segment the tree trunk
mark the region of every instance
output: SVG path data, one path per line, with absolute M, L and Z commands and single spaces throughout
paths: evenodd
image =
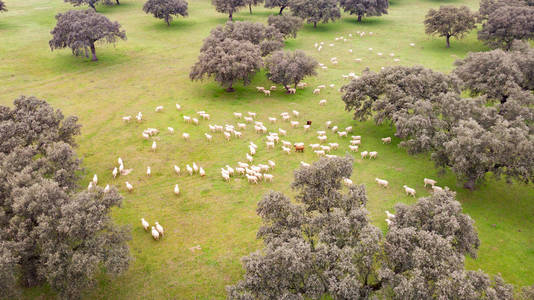
M 88 3 L 91 8 L 94 9 L 95 13 L 96 11 L 96 7 L 95 7 L 93 2 L 90 2 Z
M 361 16 L 359 13 L 357 21 L 360 22 L 361 22 L 362 18 L 362 14 Z
M 249 9 L 251 15 L 252 13 L 252 5 L 253 4 L 249 3 Z
M 94 42 L 91 42 L 90 47 L 92 55 L 92 61 L 96 61 L 98 60 L 96 56 L 96 52 L 94 44 Z
M 450 48 L 450 35 L 448 35 L 447 34 L 446 39 L 447 48 Z
M 229 20 L 232 21 L 233 21 L 233 12 L 230 12 L 229 15 Z
M 165 18 L 165 22 L 167 23 L 167 26 L 170 26 L 170 23 L 169 18 Z
M 225 91 L 230 93 L 235 91 L 233 87 L 232 86 L 231 84 Z
M 469 179 L 465 182 L 464 183 L 463 187 L 470 190 L 474 190 L 475 188 L 475 179 Z
M 121 5 L 120 4 L 119 0 L 116 0 L 117 5 Z
M 281 6 L 279 13 L 279 15 L 282 15 L 283 11 L 284 10 L 286 6 Z
M 317 22 L 314 22 L 314 28 L 317 28 Z

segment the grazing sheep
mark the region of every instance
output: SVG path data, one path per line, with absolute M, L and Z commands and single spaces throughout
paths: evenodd
M 183 133 L 182 136 L 184 140 L 189 140 L 190 139 L 190 135 L 187 133 Z
M 321 89 L 327 88 L 326 87 L 326 85 L 320 85 L 316 88 Z
M 287 132 L 287 131 L 280 128 L 279 127 L 279 131 L 278 129 L 280 135 L 282 136 L 286 136 Z
M 98 178 L 97 174 L 94 174 L 92 181 L 94 185 L 97 185 L 98 183 Z
M 277 89 L 277 87 L 273 85 L 273 86 L 270 87 L 270 90 L 273 91 Z
M 325 99 L 323 99 L 319 101 L 319 105 L 321 106 L 325 106 L 327 104 L 327 100 Z
M 277 119 L 273 117 L 269 117 L 268 119 L 270 123 L 274 123 L 278 120 Z
M 234 169 L 232 168 L 228 165 L 226 165 L 227 171 L 227 172 L 231 177 L 234 173 Z
M 122 118 L 123 121 L 128 123 L 129 122 L 131 121 L 132 117 L 130 116 L 126 116 Z
M 247 129 L 246 128 L 246 124 L 242 123 L 237 123 L 237 125 L 238 129 L 243 130 Z
M 230 178 L 230 177 L 229 173 L 228 173 L 223 170 L 221 171 L 221 175 L 223 179 L 224 180 L 228 182 L 229 182 Z
M 412 47 L 416 46 L 415 45 L 415 43 L 410 43 L 409 45 Z
M 226 140 L 229 141 L 230 141 L 231 137 L 231 134 L 230 133 L 225 131 L 223 134 L 224 134 Z
M 332 150 L 337 150 L 339 146 L 339 144 L 337 143 L 329 143 L 329 147 L 330 146 Z
M 248 123 L 252 123 L 253 122 L 253 118 L 251 117 L 246 117 L 245 115 L 244 120 Z
M 247 113 L 250 117 L 255 118 L 257 117 L 257 114 L 254 112 L 247 112 Z
M 332 132 L 336 133 L 338 130 L 338 126 L 333 126 L 331 130 L 332 130 Z
M 416 191 L 414 191 L 416 190 L 405 185 L 403 185 L 403 187 L 407 195 L 409 195 L 415 198 Z
M 192 118 L 192 121 L 194 125 L 199 125 L 199 120 L 196 118 Z
M 124 172 L 124 165 L 120 164 L 122 165 L 119 165 L 119 172 L 122 176 Z
M 275 165 L 276 166 L 275 162 L 271 161 L 273 160 L 268 160 L 268 163 L 271 169 L 274 169 Z
M 320 156 L 325 156 L 326 152 L 325 154 L 325 151 L 321 150 L 317 150 L 313 151 L 318 155 L 316 156 L 322 157 Z
M 271 91 L 269 90 L 263 90 L 264 95 L 266 96 L 270 96 L 271 95 Z
M 179 104 L 175 104 L 177 110 L 180 111 L 181 109 L 181 105 Z
M 88 191 L 91 191 L 93 189 L 94 185 L 92 181 L 90 181 L 88 185 Z
M 329 153 L 331 151 L 331 147 L 327 146 L 321 146 L 321 149 L 327 153 Z
M 205 171 L 201 166 L 199 169 L 199 174 L 202 178 L 203 177 L 206 175 Z
M 156 230 L 154 226 L 152 226 L 151 229 L 151 233 L 154 239 L 155 240 L 159 240 L 159 236 L 160 236 L 158 231 Z
M 148 133 L 143 132 L 142 135 L 144 139 L 149 139 L 149 137 L 150 137 Z
M 352 140 L 361 140 L 361 136 L 352 136 L 352 138 L 351 136 Z
M 299 118 L 300 113 L 298 111 L 294 110 L 293 109 L 292 114 L 297 118 Z
M 129 192 L 133 191 L 133 185 L 131 184 L 127 181 L 128 182 L 125 182 L 126 187 Z
M 319 141 L 322 142 L 326 142 L 327 138 L 327 136 L 323 135 L 325 136 L 318 136 Z
M 164 235 L 164 230 L 162 226 L 157 222 L 155 222 L 155 225 L 156 229 L 161 236 L 163 237 Z
M 109 192 L 110 188 L 109 184 L 107 184 L 104 189 L 104 193 L 105 193 Z
M 262 92 L 266 89 L 263 87 L 259 86 L 257 87 L 256 88 L 258 92 Z
M 387 218 L 387 219 L 392 220 L 395 218 L 395 215 L 391 213 L 387 210 L 385 211 Z
M 435 192 L 439 192 L 443 191 L 443 188 L 434 185 L 433 187 L 432 185 L 432 189 L 435 194 Z
M 379 154 L 375 151 L 371 151 L 373 152 L 369 152 L 369 159 L 375 159 L 377 158 L 377 154 Z
M 315 89 L 313 92 L 314 96 L 315 95 L 321 94 L 320 93 L 321 90 L 319 89 Z
M 240 119 L 242 118 L 242 113 L 234 112 L 233 114 L 235 118 Z
M 310 128 L 312 126 L 305 124 L 307 125 L 303 125 L 304 130 L 307 132 Z
M 343 178 L 343 181 L 344 185 L 349 186 L 353 184 L 352 180 L 348 178 Z
M 307 163 L 302 161 L 301 160 L 300 165 L 303 167 L 310 167 L 310 164 Z
M 153 141 L 151 148 L 153 152 L 156 152 L 157 146 L 157 145 L 156 141 Z
M 141 222 L 142 226 L 143 227 L 145 231 L 147 231 L 149 226 L 150 226 L 148 222 L 143 218 L 141 218 Z
M 240 162 L 238 162 L 238 166 L 242 168 L 247 168 L 250 166 L 248 164 Z
M 167 128 L 170 133 L 173 134 L 174 134 L 175 130 L 174 132 L 174 128 L 170 127 Z
M 192 165 L 194 173 L 197 173 L 199 171 L 199 167 L 198 166 L 194 161 Z
M 186 165 L 186 169 L 190 176 L 194 175 L 193 174 L 193 170 L 190 165 Z
M 326 123 L 325 124 L 327 128 L 330 128 L 332 124 L 332 121 L 326 121 Z
M 360 145 L 361 144 L 361 140 L 351 140 L 350 143 L 352 145 Z
M 357 146 L 349 145 L 349 149 L 353 152 L 358 152 L 359 146 L 355 145 Z
M 348 133 L 352 133 L 353 129 L 353 127 L 351 126 L 349 126 L 345 128 L 345 131 Z
M 291 151 L 291 148 L 290 148 L 283 146 L 282 145 L 282 150 L 288 154 L 289 155 Z
M 212 136 L 206 133 L 205 132 L 205 136 L 208 142 L 211 142 L 212 140 Z
M 151 170 L 150 166 L 147 166 L 147 168 L 146 175 L 150 177 L 151 175 Z
M 288 91 L 289 94 L 296 94 L 296 89 L 294 88 L 289 88 Z
M 432 179 L 424 178 L 424 185 L 426 188 L 428 184 L 429 185 L 433 186 L 438 182 Z
M 178 196 L 180 193 L 179 185 L 177 184 L 175 184 L 174 189 L 174 194 Z
M 180 175 L 181 171 L 181 169 L 176 165 L 174 165 L 174 170 L 177 175 Z
M 290 115 L 286 114 L 285 114 L 281 115 L 281 116 L 283 120 L 284 121 L 288 122 L 290 119 Z
M 380 139 L 382 140 L 383 144 L 387 144 L 391 143 L 391 137 L 388 137 Z
M 275 143 L 273 142 L 266 142 L 267 149 L 274 149 L 275 145 Z
M 388 219 L 385 219 L 385 220 L 389 227 L 392 227 L 390 226 L 394 223 L 390 220 Z
M 296 128 L 298 127 L 299 123 L 298 121 L 291 121 L 291 127 Z
M 184 122 L 189 123 L 191 122 L 191 117 L 187 116 L 183 116 L 183 118 Z
M 155 108 L 155 112 L 159 112 L 163 111 L 164 106 L 163 108 L 163 106 L 158 106 Z
M 326 131 L 317 131 L 318 136 L 321 136 L 326 135 Z
M 273 182 L 274 176 L 271 174 L 264 174 L 263 177 L 266 182 L 268 181 L 269 182 Z
M 347 137 L 347 132 L 345 131 L 339 131 L 338 133 L 339 137 Z
M 254 156 L 256 153 L 256 148 L 252 147 L 253 146 L 249 146 L 249 149 L 250 155 Z
M 136 118 L 137 121 L 140 122 L 142 121 L 142 114 L 143 113 L 139 112 L 138 113 L 135 118 Z
M 246 155 L 247 161 L 250 161 L 248 162 L 252 163 L 254 158 L 252 157 L 254 156 L 252 156 L 247 153 Z
M 257 184 L 258 183 L 257 178 L 256 176 L 252 176 L 247 174 L 246 176 L 249 183 L 253 183 Z
M 311 144 L 309 145 L 312 150 L 315 150 L 320 149 L 320 144 Z
M 381 179 L 377 178 L 375 178 L 375 181 L 381 186 L 385 188 L 388 188 L 389 184 L 390 183 L 386 180 Z
M 365 151 L 361 152 L 361 159 L 363 159 L 367 157 L 369 153 L 367 152 L 369 151 Z

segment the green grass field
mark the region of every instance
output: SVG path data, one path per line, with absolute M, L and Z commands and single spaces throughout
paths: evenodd
M 286 41 L 286 49 L 302 49 L 329 67 L 316 77 L 305 80 L 311 87 L 289 96 L 279 90 L 269 98 L 256 93 L 254 86 L 270 86 L 263 73 L 259 73 L 250 86 L 236 85 L 236 93 L 228 94 L 212 81 L 191 83 L 188 72 L 196 60 L 203 40 L 212 28 L 226 21 L 226 16 L 215 12 L 209 0 L 189 0 L 189 18 L 176 19 L 168 28 L 164 22 L 142 13 L 142 0 L 126 0 L 118 7 L 98 7 L 99 12 L 122 24 L 129 40 L 97 48 L 98 62 L 72 56 L 69 49 L 51 52 L 48 45 L 56 14 L 72 8 L 60 0 L 6 0 L 9 12 L 0 14 L 0 105 L 11 105 L 15 98 L 23 94 L 45 99 L 68 115 L 78 115 L 83 126 L 77 153 L 84 161 L 84 187 L 95 172 L 99 175 L 101 184 L 118 184 L 125 197 L 122 207 L 112 211 L 115 222 L 132 225 L 131 253 L 134 259 L 128 272 L 117 278 L 101 277 L 97 288 L 87 292 L 86 298 L 119 299 L 212 299 L 225 297 L 225 286 L 235 282 L 242 277 L 240 258 L 262 246 L 254 237 L 261 222 L 254 209 L 263 194 L 272 189 L 292 194 L 289 186 L 300 161 L 312 162 L 317 159 L 313 153 L 284 155 L 280 150 L 266 150 L 263 138 L 248 127 L 243 139 L 225 142 L 221 135 L 215 135 L 213 144 L 207 144 L 203 135 L 209 123 L 204 120 L 198 127 L 184 124 L 182 117 L 203 109 L 212 115 L 211 124 L 235 123 L 232 112 L 254 111 L 271 131 L 289 127 L 289 123 L 267 124 L 267 117 L 295 109 L 301 112 L 301 120 L 313 120 L 312 132 L 304 133 L 303 129 L 289 129 L 288 141 L 309 143 L 317 141 L 315 131 L 324 128 L 324 121 L 331 120 L 340 127 L 353 126 L 355 133 L 363 136 L 362 150 L 379 151 L 377 161 L 362 161 L 356 156 L 352 181 L 367 184 L 369 201 L 368 208 L 374 223 L 386 230 L 384 209 L 392 209 L 397 202 L 413 203 L 414 199 L 404 196 L 402 184 L 416 187 L 419 196 L 429 195 L 423 186 L 423 177 L 437 178 L 439 185 L 455 189 L 465 211 L 475 220 L 481 242 L 478 259 L 467 259 L 468 269 L 481 269 L 490 274 L 500 273 L 509 282 L 518 285 L 534 284 L 534 190 L 532 185 L 510 184 L 488 177 L 488 181 L 473 192 L 459 188 L 452 173 L 439 177 L 428 155 L 411 156 L 396 146 L 400 140 L 394 138 L 392 145 L 382 145 L 380 138 L 394 135 L 394 129 L 388 126 L 377 126 L 371 121 L 362 123 L 352 120 L 352 113 L 345 112 L 338 88 L 348 81 L 340 76 L 353 71 L 358 74 L 366 67 L 376 70 L 394 64 L 388 53 L 393 52 L 403 65 L 420 65 L 449 73 L 454 61 L 472 51 L 486 51 L 473 32 L 462 40 L 452 40 L 452 49 L 445 49 L 445 40 L 426 36 L 422 23 L 426 11 L 443 3 L 478 8 L 478 0 L 392 0 L 388 16 L 368 18 L 358 25 L 355 17 L 346 15 L 336 23 L 322 24 L 316 29 L 307 24 L 296 39 Z M 274 160 L 277 164 L 274 183 L 251 186 L 243 178 L 226 183 L 220 177 L 219 167 L 245 160 L 249 140 L 260 146 L 254 163 Z M 183 168 L 194 161 L 204 167 L 208 174 L 205 178 L 174 175 L 172 165 L 177 164 Z M 158 221 L 165 227 L 167 235 L 157 243 L 140 227 L 141 216 L 151 223 Z M 259 7 L 250 15 L 246 9 L 236 15 L 236 19 L 265 22 L 269 14 L 277 12 Z M 150 152 L 151 141 L 141 139 L 142 130 L 149 127 L 159 128 L 158 152 Z M 134 169 L 131 175 L 112 179 L 111 171 L 120 155 L 127 167 Z M 333 41 L 335 37 L 346 36 L 357 31 L 375 32 L 373 36 L 356 37 L 345 43 Z M 26 291 L 25 297 L 52 297 L 53 293 L 45 287 Z M 121 122 L 121 116 L 134 115 L 140 110 L 146 119 L 142 124 Z M 330 142 L 337 141 L 342 145 L 335 154 L 344 155 L 348 142 L 329 133 Z M 390 180 L 391 189 L 382 190 L 373 182 L 376 176 Z M 312 95 L 313 86 L 334 83 L 336 88 L 328 88 L 319 95 Z M 127 180 L 135 186 L 134 192 L 128 194 L 123 183 Z M 178 182 L 182 191 L 180 198 L 173 195 L 173 187 Z M 322 41 L 326 43 L 322 52 L 315 51 L 313 44 Z M 180 137 L 182 132 L 191 133 L 191 142 L 184 142 Z M 145 177 L 146 166 L 152 166 L 152 178 Z M 329 99 L 326 107 L 318 107 L 319 99 Z M 164 105 L 164 113 L 154 113 L 154 107 Z M 340 63 L 334 66 L 328 62 L 335 55 Z M 171 136 L 166 130 L 168 125 L 178 132 Z M 175 102 L 184 106 L 181 112 L 176 111 Z M 362 58 L 363 62 L 355 63 L 353 58 Z M 198 244 L 202 250 L 191 251 Z M 375 52 L 384 52 L 381 58 Z

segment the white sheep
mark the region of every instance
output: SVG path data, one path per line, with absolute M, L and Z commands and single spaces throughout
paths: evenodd
M 307 132 L 310 128 L 312 126 L 305 124 L 307 125 L 303 125 L 304 131 Z
M 332 150 L 337 150 L 339 146 L 339 144 L 337 143 L 329 143 L 329 147 L 330 146 Z
M 110 188 L 109 184 L 107 184 L 104 189 L 104 193 L 105 193 L 109 192 Z
M 197 173 L 199 171 L 199 167 L 194 161 L 192 165 L 194 173 Z
M 143 218 L 141 218 L 141 222 L 142 226 L 143 227 L 145 231 L 147 231 L 149 226 L 150 226 L 148 222 Z
M 278 129 L 280 135 L 282 136 L 286 136 L 287 132 L 287 131 L 280 128 L 279 127 L 279 131 Z
M 138 113 L 135 118 L 136 118 L 137 121 L 140 122 L 142 121 L 142 114 L 143 113 L 139 112 Z
M 164 230 L 162 226 L 157 222 L 155 222 L 155 225 L 156 229 L 161 236 L 163 237 L 164 235 Z
M 193 170 L 189 164 L 187 166 L 186 164 L 186 169 L 190 176 L 194 175 L 193 174 Z
M 414 190 L 416 189 L 411 188 L 406 185 L 403 185 L 403 187 L 407 195 L 410 195 L 415 198 L 416 191 Z
M 226 131 L 222 134 L 224 134 L 226 140 L 229 141 L 230 141 L 231 137 L 231 134 L 228 132 Z
M 97 185 L 98 183 L 98 178 L 97 174 L 94 174 L 92 181 L 94 185 Z
M 303 167 L 310 167 L 310 164 L 307 163 L 302 161 L 301 160 L 300 165 Z
M 174 189 L 174 194 L 178 196 L 180 193 L 179 185 L 177 184 L 175 184 Z
M 297 118 L 299 118 L 300 113 L 298 111 L 294 110 L 293 109 L 292 114 Z
M 88 191 L 91 191 L 93 189 L 94 185 L 92 181 L 90 181 L 88 185 Z
M 331 132 L 337 133 L 338 129 L 338 126 L 333 126 L 331 130 L 333 131 Z
M 319 147 L 322 145 L 318 144 L 311 144 L 309 145 L 312 150 L 316 150 L 321 148 Z
M 296 128 L 298 127 L 299 123 L 298 121 L 291 121 L 291 127 Z
M 158 106 L 155 108 L 155 112 L 159 112 L 163 111 L 164 107 L 162 106 Z
M 347 178 L 343 178 L 343 181 L 344 185 L 349 186 L 351 186 L 353 183 L 351 179 Z
M 387 219 L 392 220 L 395 218 L 395 215 L 391 213 L 387 210 L 385 211 L 387 218 Z
M 266 182 L 268 181 L 269 182 L 273 182 L 274 176 L 271 174 L 264 174 L 263 177 Z
M 256 88 L 258 92 L 262 92 L 266 89 L 264 87 L 258 86 Z
M 369 152 L 369 159 L 375 159 L 377 158 L 377 154 L 379 154 L 375 151 L 371 151 L 373 152 Z
M 201 167 L 199 169 L 199 175 L 202 177 L 204 177 L 206 174 L 205 170 Z
M 319 105 L 321 106 L 325 106 L 327 104 L 327 100 L 325 99 L 323 99 L 319 101 Z
M 153 152 L 156 152 L 157 146 L 157 145 L 156 141 L 153 141 L 151 148 Z
M 133 185 L 131 184 L 127 181 L 126 180 L 125 184 L 128 191 L 131 192 L 133 191 Z
M 187 116 L 183 116 L 183 118 L 184 122 L 189 123 L 191 122 L 191 117 Z
M 319 141 L 322 142 L 326 142 L 327 138 L 327 136 L 318 136 Z
M 358 152 L 359 146 L 355 145 L 349 145 L 349 147 L 350 151 L 354 152 Z
M 339 138 L 340 137 L 347 137 L 347 132 L 345 131 L 338 131 Z
M 443 188 L 442 188 L 438 186 L 432 186 L 432 189 L 434 193 L 437 192 L 439 192 L 443 191 Z
M 313 151 L 318 155 L 316 156 L 322 157 L 320 156 L 325 156 L 326 152 L 325 154 L 325 151 L 321 150 L 317 150 Z
M 320 94 L 321 90 L 319 89 L 314 89 L 313 94 L 316 95 Z
M 424 185 L 426 188 L 428 184 L 429 185 L 433 186 L 438 182 L 432 179 L 426 178 L 424 178 Z
M 369 151 L 364 151 L 360 153 L 361 155 L 361 159 L 363 159 L 367 157 L 369 153 L 367 152 Z
M 273 142 L 266 142 L 266 145 L 267 149 L 274 149 L 275 145 L 275 143 Z
M 352 136 L 352 138 L 351 136 L 352 140 L 361 140 L 361 136 Z
M 159 238 L 159 233 L 155 228 L 153 225 L 151 228 L 151 233 L 154 239 L 154 240 L 158 240 Z
M 391 227 L 391 226 L 393 223 L 391 220 L 386 218 L 385 220 L 389 227 Z
M 355 145 L 359 145 L 361 144 L 361 140 L 352 140 L 351 139 L 350 144 L 354 146 Z
M 270 123 L 274 123 L 278 120 L 277 119 L 273 117 L 269 117 L 268 119 Z
M 250 161 L 248 162 L 252 163 L 254 158 L 252 157 L 254 156 L 252 156 L 247 153 L 246 155 L 247 161 Z
M 383 144 L 387 144 L 391 143 L 391 137 L 388 137 L 380 139 L 382 140 Z
M 192 118 L 192 121 L 194 125 L 199 125 L 199 120 L 196 118 Z
M 180 175 L 181 171 L 181 169 L 176 165 L 174 165 L 174 170 L 177 175 Z
M 212 140 L 212 135 L 210 135 L 207 133 L 205 133 L 205 136 L 208 142 L 211 142 Z
M 132 118 L 131 116 L 126 116 L 121 119 L 125 122 L 130 122 Z
M 291 148 L 290 148 L 283 146 L 282 145 L 282 150 L 288 154 L 289 155 L 291 151 Z
M 383 179 L 375 178 L 375 180 L 377 183 L 379 185 L 385 188 L 388 188 L 389 184 L 389 182 L 388 181 Z
M 275 165 L 276 166 L 275 162 L 271 161 L 273 160 L 268 160 L 268 164 L 272 170 L 273 168 L 274 170 Z
M 147 166 L 146 176 L 147 174 L 147 176 L 151 176 L 151 170 L 150 166 Z
M 142 135 L 144 139 L 149 139 L 149 137 L 150 137 L 148 133 L 144 132 L 143 131 Z
M 325 124 L 327 128 L 330 128 L 332 124 L 332 121 L 326 121 L 326 123 Z
M 263 90 L 264 95 L 266 96 L 270 96 L 271 95 L 271 91 L 269 90 Z

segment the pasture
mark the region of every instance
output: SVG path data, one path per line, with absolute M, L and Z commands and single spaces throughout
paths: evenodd
M 18 95 L 33 95 L 48 102 L 68 115 L 76 115 L 83 126 L 77 151 L 85 169 L 80 187 L 85 188 L 95 172 L 102 183 L 117 185 L 125 196 L 122 207 L 113 211 L 113 219 L 120 224 L 130 224 L 132 228 L 131 253 L 134 259 L 128 272 L 117 278 L 101 277 L 97 288 L 88 292 L 86 298 L 119 299 L 219 299 L 225 297 L 225 286 L 236 282 L 243 275 L 240 258 L 259 248 L 262 242 L 254 239 L 261 220 L 255 213 L 257 201 L 269 190 L 283 191 L 289 195 L 294 170 L 304 161 L 310 163 L 318 158 L 313 152 L 284 154 L 280 149 L 266 150 L 264 135 L 256 134 L 250 124 L 243 132 L 243 138 L 227 142 L 221 134 L 214 134 L 214 141 L 208 144 L 203 134 L 208 132 L 208 124 L 236 124 L 233 112 L 256 112 L 270 131 L 277 131 L 279 127 L 289 131 L 284 140 L 309 144 L 318 142 L 315 131 L 324 129 L 328 119 L 341 128 L 353 126 L 355 135 L 362 135 L 361 150 L 379 151 L 376 161 L 362 160 L 356 152 L 352 182 L 366 185 L 369 199 L 368 208 L 374 223 L 386 230 L 384 210 L 391 210 L 397 202 L 413 203 L 413 199 L 405 195 L 401 185 L 406 184 L 416 189 L 418 198 L 430 194 L 423 186 L 423 177 L 436 178 L 439 186 L 447 186 L 456 191 L 464 209 L 475 221 L 481 243 L 477 259 L 467 259 L 467 267 L 493 274 L 501 273 L 505 280 L 518 286 L 534 284 L 534 190 L 532 186 L 495 180 L 491 177 L 475 191 L 466 191 L 458 185 L 452 172 L 440 176 L 428 155 L 411 156 L 397 146 L 400 140 L 393 138 L 392 144 L 383 145 L 380 138 L 394 135 L 394 128 L 386 125 L 376 126 L 373 121 L 357 122 L 345 111 L 338 88 L 349 81 L 341 76 L 350 72 L 358 74 L 367 67 L 375 71 L 392 64 L 419 65 L 445 72 L 451 71 L 455 60 L 470 52 L 487 50 L 477 39 L 475 30 L 462 40 L 451 40 L 451 49 L 446 49 L 444 39 L 424 35 L 423 18 L 428 9 L 442 4 L 467 5 L 474 10 L 478 9 L 478 0 L 392 0 L 388 16 L 367 18 L 359 25 L 355 17 L 344 14 L 342 19 L 334 23 L 304 26 L 297 38 L 287 40 L 285 49 L 301 49 L 329 67 L 318 71 L 318 76 L 304 80 L 310 86 L 289 96 L 279 87 L 269 98 L 256 92 L 255 86 L 272 86 L 263 72 L 258 73 L 250 86 L 235 85 L 235 93 L 227 93 L 213 81 L 190 82 L 189 72 L 197 57 L 203 40 L 215 26 L 226 23 L 227 16 L 215 12 L 209 0 L 189 0 L 189 18 L 176 18 L 168 28 L 164 22 L 142 13 L 142 0 L 123 0 L 120 6 L 97 6 L 98 12 L 123 25 L 129 40 L 116 44 L 97 47 L 98 62 L 72 55 L 70 50 L 50 51 L 48 43 L 56 14 L 72 8 L 60 0 L 6 0 L 9 11 L 0 15 L 0 105 L 10 105 Z M 274 182 L 251 185 L 244 178 L 232 179 L 229 184 L 220 177 L 220 167 L 244 162 L 250 140 L 260 146 L 253 163 L 275 162 Z M 294 110 L 300 111 L 299 122 L 313 121 L 311 130 L 291 129 L 288 122 L 268 123 L 267 118 Z M 267 16 L 278 11 L 255 7 L 251 16 L 246 8 L 233 17 L 237 19 L 266 23 Z M 157 221 L 166 228 L 166 236 L 157 243 L 140 225 L 142 216 L 152 224 Z M 171 167 L 176 164 L 183 169 L 193 161 L 200 165 L 207 171 L 207 177 L 176 175 Z M 182 115 L 194 116 L 201 109 L 212 115 L 210 121 L 201 121 L 199 126 L 183 123 Z M 156 152 L 151 151 L 152 142 L 141 137 L 142 131 L 149 127 L 158 128 L 161 132 L 157 138 L 158 148 Z M 111 172 L 119 156 L 123 159 L 126 167 L 134 169 L 131 174 L 113 179 Z M 341 147 L 331 154 L 344 155 L 348 150 L 349 139 L 340 138 L 328 131 L 329 142 L 337 142 Z M 53 294 L 44 287 L 26 291 L 25 297 L 50 298 Z M 143 112 L 145 121 L 125 123 L 120 118 Z M 374 182 L 375 177 L 387 179 L 391 187 L 385 191 Z M 312 95 L 313 88 L 322 83 L 328 86 L 319 95 Z M 322 52 L 314 50 L 314 42 L 325 42 Z M 133 193 L 127 193 L 124 181 L 134 184 Z M 189 143 L 180 138 L 183 131 L 192 135 Z M 173 195 L 174 184 L 180 184 L 181 196 Z M 373 32 L 372 36 L 358 37 L 357 31 Z M 349 38 L 347 42 L 333 40 L 340 35 Z M 153 170 L 151 178 L 145 175 L 147 165 Z M 330 64 L 330 57 L 337 57 L 339 64 Z M 328 104 L 322 107 L 317 102 L 327 98 Z M 388 53 L 393 53 L 401 62 L 394 62 Z M 177 132 L 172 135 L 165 129 L 172 126 Z M 153 110 L 161 104 L 165 109 L 158 113 Z M 176 111 L 175 102 L 184 108 Z

